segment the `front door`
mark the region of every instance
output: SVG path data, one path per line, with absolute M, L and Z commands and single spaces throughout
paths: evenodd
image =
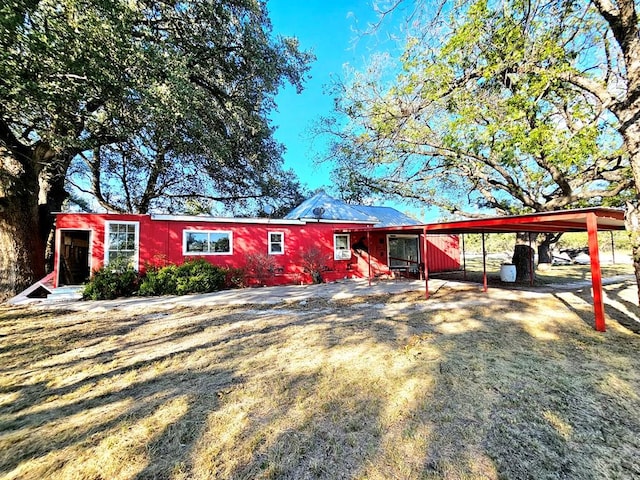
M 390 269 L 400 273 L 415 275 L 419 274 L 420 255 L 419 240 L 419 235 L 388 235 L 388 245 L 389 265 Z
M 89 249 L 91 232 L 83 230 L 61 230 L 60 235 L 58 266 L 58 277 L 57 285 L 80 285 L 88 281 L 90 274 L 90 256 Z

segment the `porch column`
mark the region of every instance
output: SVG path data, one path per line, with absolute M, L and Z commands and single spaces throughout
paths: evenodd
M 602 284 L 602 277 L 599 256 L 599 250 L 597 232 L 597 216 L 593 213 L 588 213 L 586 218 L 588 237 L 589 250 L 591 269 L 593 300 L 594 304 L 595 326 L 596 330 L 602 332 L 606 331 Z

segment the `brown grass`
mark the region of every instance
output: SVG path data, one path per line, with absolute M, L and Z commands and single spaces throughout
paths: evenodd
M 609 287 L 608 295 L 622 307 L 609 309 L 608 331 L 603 335 L 592 330 L 590 306 L 581 294 L 512 292 L 495 289 L 480 295 L 476 286 L 460 289 L 442 288 L 427 302 L 420 293 L 360 298 L 336 302 L 316 299 L 304 305 L 283 303 L 272 307 L 182 308 L 166 311 L 82 313 L 0 308 L 0 477 L 7 479 L 206 479 L 292 479 L 473 479 L 638 478 L 640 474 L 640 337 L 615 320 L 637 312 L 620 286 Z

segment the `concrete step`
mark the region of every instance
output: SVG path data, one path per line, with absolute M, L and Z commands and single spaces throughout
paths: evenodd
M 80 300 L 82 297 L 83 286 L 64 286 L 53 289 L 51 293 L 47 297 L 47 302 L 67 301 L 72 300 Z

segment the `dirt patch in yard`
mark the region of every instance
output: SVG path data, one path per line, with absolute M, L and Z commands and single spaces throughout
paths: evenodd
M 491 289 L 485 295 L 475 286 L 454 289 L 445 285 L 426 302 L 423 292 L 361 297 L 335 301 L 319 298 L 267 306 L 253 305 L 89 313 L 0 307 L 0 477 L 8 479 L 65 478 L 91 479 L 322 478 L 486 479 L 637 478 L 640 474 L 640 337 L 625 326 L 637 312 L 622 286 L 607 291 L 610 302 L 607 333 L 594 332 L 586 292 L 548 293 Z

